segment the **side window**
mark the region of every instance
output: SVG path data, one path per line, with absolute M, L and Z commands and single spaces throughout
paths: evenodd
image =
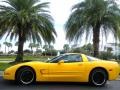
M 64 60 L 64 61 L 68 60 L 68 55 L 63 55 L 65 56 L 60 57 L 53 61 L 53 63 L 56 63 L 60 61 L 60 60 Z
M 56 63 L 60 61 L 60 60 L 64 60 L 65 64 L 66 63 L 78 62 L 82 62 L 82 59 L 80 55 L 76 54 L 73 54 L 69 55 L 65 55 L 57 58 L 52 61 L 52 63 Z
M 65 63 L 77 62 L 81 62 L 82 60 L 81 56 L 76 54 L 72 55 L 74 54 L 70 55 L 67 55 L 61 58 L 62 61 L 63 59 Z

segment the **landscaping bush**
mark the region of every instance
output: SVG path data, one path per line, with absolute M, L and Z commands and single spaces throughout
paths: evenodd
M 114 55 L 113 54 L 109 52 L 103 52 L 105 51 L 101 52 L 100 53 L 99 58 L 102 59 L 106 60 L 113 59 L 114 59 Z
M 80 53 L 81 51 L 82 50 L 78 47 L 79 48 L 71 48 L 73 49 L 69 52 L 74 53 Z
M 57 51 L 55 50 L 47 50 L 49 51 L 45 51 L 41 54 L 44 56 L 56 56 L 57 55 Z
M 35 53 L 37 54 L 41 54 L 42 52 L 41 48 L 40 50 L 39 48 Z
M 27 49 L 22 52 L 27 53 L 29 53 L 27 54 L 33 53 L 28 49 Z
M 0 51 L 0 55 L 4 54 L 3 53 L 3 51 Z
M 120 55 L 114 55 L 114 59 L 118 61 L 116 62 L 120 62 Z

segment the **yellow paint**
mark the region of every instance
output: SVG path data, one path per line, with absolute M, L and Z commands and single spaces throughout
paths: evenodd
M 119 75 L 120 73 L 120 63 L 119 65 Z
M 115 80 L 118 76 L 119 72 L 119 66 L 117 62 L 109 61 L 98 60 L 94 61 L 89 61 L 86 56 L 87 55 L 81 54 L 83 62 L 66 63 L 63 62 L 59 63 L 48 63 L 35 61 L 33 62 L 28 62 L 20 64 L 18 64 L 6 69 L 4 72 L 3 78 L 7 80 L 15 80 L 15 76 L 16 70 L 22 66 L 28 66 L 33 68 L 36 73 L 36 81 L 55 81 L 62 82 L 60 81 L 64 82 L 68 81 L 73 82 L 88 82 L 89 80 L 89 75 L 92 70 L 97 67 L 100 67 L 105 69 L 108 73 L 109 78 L 107 79 L 111 80 Z

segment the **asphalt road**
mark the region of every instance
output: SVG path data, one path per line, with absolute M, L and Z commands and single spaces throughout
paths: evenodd
M 3 77 L 0 77 L 0 90 L 119 90 L 120 88 L 120 81 L 110 81 L 105 85 L 107 86 L 101 87 L 97 87 L 91 86 L 85 83 L 37 83 L 33 85 L 26 86 L 22 86 L 18 85 L 11 81 L 5 81 L 1 78 Z

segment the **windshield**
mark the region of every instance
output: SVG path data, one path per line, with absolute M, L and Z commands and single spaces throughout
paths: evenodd
M 91 61 L 94 60 L 100 60 L 100 59 L 95 57 L 89 56 L 86 57 Z

